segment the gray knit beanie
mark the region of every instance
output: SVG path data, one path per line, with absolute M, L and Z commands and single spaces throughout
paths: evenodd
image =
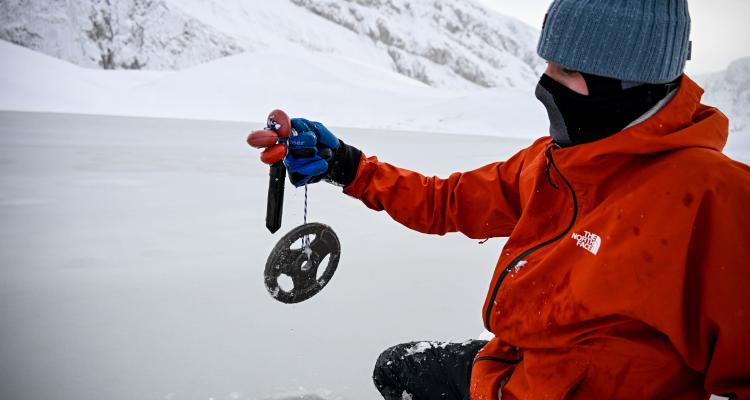
M 663 83 L 671 81 L 681 75 L 689 55 L 690 17 L 686 0 L 555 0 L 550 6 L 541 35 L 537 51 L 543 59 L 581 72 L 628 81 L 650 83 Z

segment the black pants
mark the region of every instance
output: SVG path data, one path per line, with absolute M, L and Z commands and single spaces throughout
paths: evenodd
M 402 344 L 389 348 L 380 355 L 376 363 L 373 375 L 374 384 L 386 400 L 400 400 L 404 399 L 419 400 L 468 400 L 472 364 L 474 358 L 487 342 L 479 340 L 471 340 L 463 343 L 415 342 Z

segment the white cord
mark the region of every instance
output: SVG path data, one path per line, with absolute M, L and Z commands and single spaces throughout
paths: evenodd
M 302 244 L 303 250 L 307 257 L 308 261 L 310 261 L 310 257 L 312 252 L 310 248 L 310 244 L 309 235 L 305 235 L 302 239 Z M 307 224 L 308 202 L 308 187 L 309 186 L 305 185 L 304 211 L 303 222 L 305 226 Z

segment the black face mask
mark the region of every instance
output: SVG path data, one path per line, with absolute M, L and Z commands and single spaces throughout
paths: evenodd
M 669 93 L 678 86 L 679 78 L 672 82 L 664 84 L 642 84 L 632 87 L 620 80 L 582 73 L 587 84 L 589 95 L 579 94 L 544 74 L 541 78 L 536 90 L 536 96 L 543 104 L 547 110 L 551 124 L 550 133 L 555 143 L 563 147 L 595 141 L 609 136 L 621 131 L 627 126 L 652 108 Z

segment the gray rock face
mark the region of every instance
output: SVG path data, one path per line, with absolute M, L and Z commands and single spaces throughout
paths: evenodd
M 0 38 L 68 61 L 86 67 L 109 69 L 174 69 L 192 66 L 243 51 L 235 40 L 212 29 L 200 21 L 185 14 L 164 1 L 150 0 L 4 0 L 0 5 Z

